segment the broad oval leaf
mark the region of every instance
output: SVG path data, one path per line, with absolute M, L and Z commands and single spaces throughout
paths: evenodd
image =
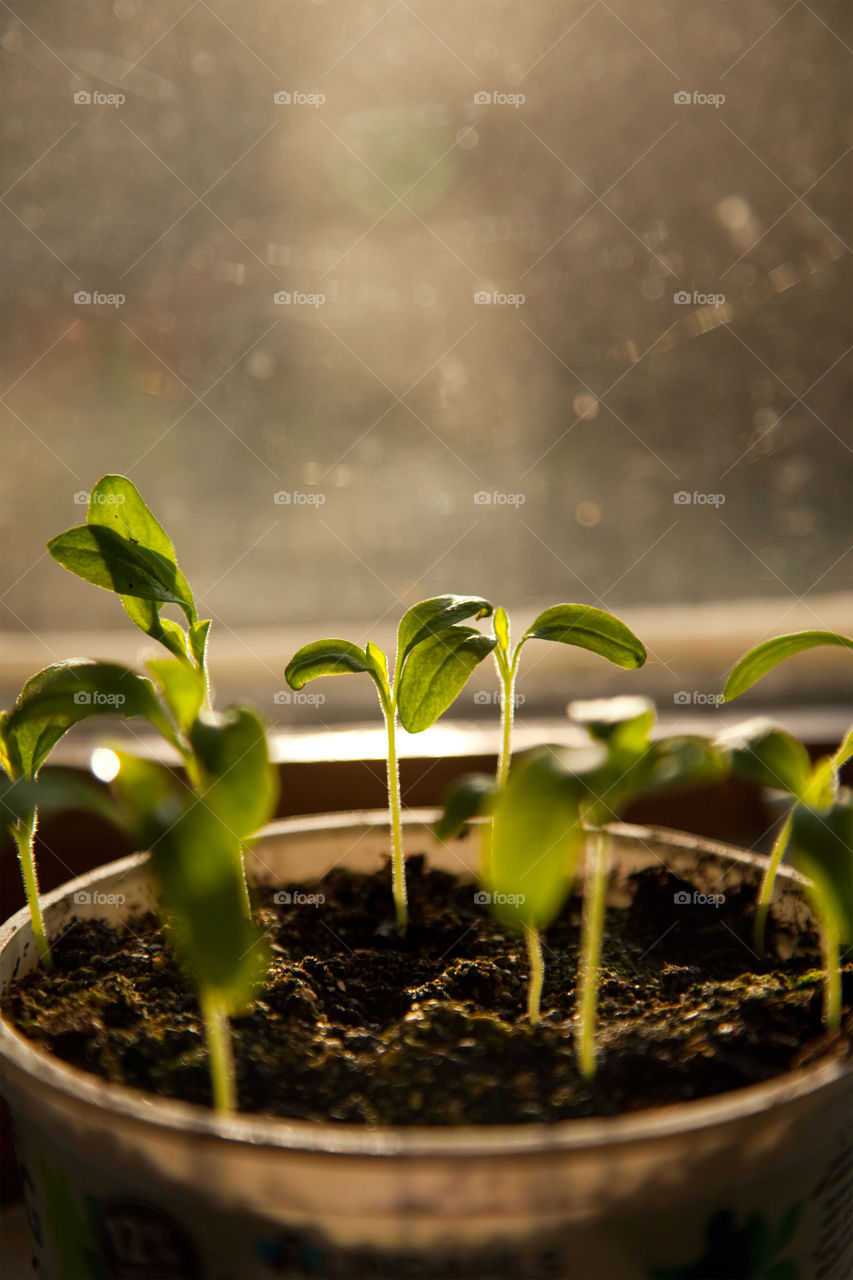
M 170 743 L 177 745 L 174 731 L 158 700 L 154 687 L 149 680 L 120 665 L 86 659 L 73 659 L 47 667 L 27 681 L 4 725 L 4 733 L 8 743 L 12 739 L 22 772 L 29 777 L 34 777 L 54 746 L 75 723 L 96 715 L 142 716 L 155 726 Z
M 527 925 L 542 931 L 558 916 L 574 878 L 585 836 L 580 809 L 586 791 L 582 781 L 567 771 L 560 752 L 544 748 L 529 756 L 521 756 L 515 763 L 507 784 L 495 803 L 491 832 L 484 832 L 484 839 L 491 839 L 488 882 L 482 886 L 495 916 L 520 932 Z
M 273 816 L 278 793 L 277 771 L 270 761 L 264 725 L 250 708 L 235 705 L 225 713 L 197 720 L 190 729 L 189 740 L 206 778 L 205 803 L 213 806 L 228 829 L 240 840 L 246 840 Z
M 341 639 L 332 638 L 309 643 L 298 650 L 285 668 L 285 678 L 289 686 L 298 691 L 309 681 L 324 675 L 335 675 L 367 672 L 382 690 L 382 673 L 376 660 L 354 643 Z
M 853 943 L 853 797 L 849 791 L 843 789 L 832 806 L 820 809 L 800 804 L 796 805 L 792 816 L 791 857 L 794 866 L 812 882 L 818 914 L 830 917 L 843 947 Z
M 195 608 L 188 586 L 174 563 L 155 551 L 136 545 L 107 527 L 98 525 L 76 527 L 50 540 L 47 545 L 50 554 L 60 564 L 88 582 L 123 596 L 129 596 L 161 603 L 173 603 L 180 606 L 191 623 L 195 621 Z
M 429 728 L 455 700 L 475 668 L 495 648 L 496 640 L 467 627 L 453 626 L 419 642 L 411 651 L 400 677 L 397 695 L 397 706 L 401 723 L 408 732 L 417 733 Z
M 813 630 L 787 634 L 764 642 L 751 650 L 738 661 L 728 677 L 723 694 L 723 701 L 729 701 L 739 696 L 779 663 L 796 654 L 815 647 L 827 645 L 840 646 L 853 650 L 853 640 L 834 632 Z
M 462 777 L 455 782 L 443 798 L 443 811 L 436 828 L 436 836 L 443 841 L 450 840 L 459 835 L 471 819 L 486 815 L 492 811 L 495 796 L 498 791 L 498 785 L 493 775 L 471 774 Z
M 619 619 L 606 611 L 580 604 L 563 603 L 548 608 L 535 619 L 522 638 L 522 644 L 531 639 L 540 639 L 584 648 L 603 657 L 623 669 L 637 669 L 645 663 L 647 656 L 645 647 L 632 631 Z
M 399 673 L 412 650 L 438 632 L 445 630 L 466 619 L 475 620 L 492 615 L 493 607 L 490 602 L 480 597 L 470 597 L 455 595 L 444 595 L 419 602 L 405 613 L 398 627 L 396 668 Z
M 805 747 L 795 738 L 766 719 L 758 717 L 724 733 L 717 738 L 717 746 L 727 754 L 735 774 L 761 785 L 784 791 L 798 798 L 802 797 L 812 774 L 811 762 Z

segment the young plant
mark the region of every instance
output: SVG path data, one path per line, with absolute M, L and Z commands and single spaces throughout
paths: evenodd
M 396 742 L 397 719 L 410 734 L 428 729 L 453 703 L 477 665 L 495 648 L 495 640 L 468 626 L 458 625 L 467 619 L 475 620 L 491 615 L 492 605 L 482 598 L 449 595 L 423 600 L 405 613 L 398 627 L 396 657 L 391 677 L 386 655 L 370 641 L 364 649 L 343 639 L 320 640 L 301 647 L 286 666 L 285 679 L 295 691 L 319 676 L 366 672 L 375 682 L 387 733 L 387 789 L 392 832 L 392 884 L 398 932 L 404 933 L 408 917 L 402 834 L 399 771 Z
M 763 721 L 755 721 L 733 732 L 732 741 L 735 745 L 732 763 L 735 771 L 761 784 L 788 792 L 795 802 L 820 807 L 830 804 L 837 788 L 840 769 L 853 754 L 853 725 L 848 731 L 835 753 L 821 760 L 812 768 L 804 748 L 795 740 Z M 801 652 L 819 646 L 837 646 L 853 649 L 853 640 L 834 632 L 806 631 L 784 635 L 759 644 L 738 661 L 728 677 L 722 699 L 729 702 L 738 697 L 780 663 Z M 760 953 L 765 951 L 766 927 L 776 877 L 791 838 L 793 806 L 782 825 L 774 843 L 759 891 L 754 926 L 754 946 Z
M 831 1033 L 839 1032 L 841 1017 L 841 989 L 840 948 L 853 945 L 853 795 L 848 789 L 841 789 L 831 804 L 821 807 L 799 802 L 794 807 L 791 825 L 792 864 L 811 882 L 808 892 L 821 925 L 825 969 L 823 1018 L 826 1029 Z
M 4 819 L 17 843 L 41 962 L 51 964 L 39 903 L 33 845 L 38 805 L 43 795 L 51 803 L 68 793 L 68 785 L 37 778 L 53 747 L 76 722 L 94 715 L 144 716 L 181 757 L 187 784 L 161 766 L 112 752 L 117 768 L 114 805 L 99 798 L 94 804 L 131 833 L 140 846 L 150 848 L 152 869 L 180 959 L 196 983 L 210 1050 L 215 1106 L 228 1110 L 235 1100 L 227 1018 L 250 994 L 264 959 L 251 918 L 242 857 L 245 841 L 273 815 L 278 781 L 269 760 L 263 725 L 249 708 L 231 707 L 222 715 L 211 711 L 206 657 L 209 620 L 199 621 L 190 588 L 177 565 L 172 544 L 128 479 L 113 475 L 103 477 L 91 492 L 86 523 L 52 540 L 47 547 L 58 562 L 87 581 L 116 592 L 132 621 L 166 648 L 171 656 L 147 662 L 154 682 L 118 664 L 79 659 L 53 664 L 27 682 L 15 705 L 0 721 L 2 764 L 12 783 L 3 788 Z M 179 604 L 187 627 L 159 615 L 163 604 Z M 91 798 L 75 792 L 71 797 L 91 807 Z
M 645 647 L 627 626 L 612 614 L 590 606 L 562 603 L 550 607 L 537 616 L 512 650 L 509 619 L 503 607 L 496 608 L 493 625 L 496 642 L 494 655 L 501 683 L 501 745 L 497 768 L 498 785 L 504 785 L 509 775 L 517 672 L 522 649 L 530 640 L 537 639 L 584 648 L 603 657 L 623 669 L 637 669 L 645 663 L 647 656 Z

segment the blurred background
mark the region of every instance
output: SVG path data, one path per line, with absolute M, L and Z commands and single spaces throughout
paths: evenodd
M 851 627 L 851 111 L 853 14 L 846 0 L 677 1 L 331 0 L 30 1 L 0 10 L 5 82 L 3 198 L 2 493 L 4 700 L 36 666 L 77 651 L 134 659 L 140 646 L 116 599 L 65 575 L 44 552 L 45 539 L 85 518 L 85 492 L 108 470 L 130 475 L 171 535 L 202 609 L 214 618 L 213 661 L 223 693 L 251 693 L 279 724 L 316 722 L 317 708 L 282 699 L 282 668 L 298 643 L 328 633 L 393 645 L 393 622 L 415 600 L 446 591 L 477 592 L 506 605 L 521 626 L 548 603 L 579 599 L 620 613 L 650 645 L 645 684 L 667 705 L 707 706 L 737 653 L 766 636 L 801 627 Z M 558 712 L 572 693 L 636 688 L 636 679 L 576 652 L 545 656 L 543 647 L 526 684 L 531 707 Z M 818 649 L 773 678 L 768 697 L 850 698 L 849 656 Z M 373 714 L 373 690 L 357 679 L 326 691 L 323 719 Z M 478 673 L 461 714 L 495 716 L 475 698 L 492 673 Z

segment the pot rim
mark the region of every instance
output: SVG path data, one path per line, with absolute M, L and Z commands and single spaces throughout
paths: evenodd
M 203 1106 L 165 1098 L 127 1086 L 110 1083 L 39 1050 L 0 1016 L 0 1073 L 49 1093 L 113 1115 L 123 1121 L 194 1135 L 206 1140 L 245 1143 L 258 1147 L 327 1155 L 414 1157 L 479 1157 L 610 1146 L 665 1138 L 729 1122 L 746 1120 L 775 1107 L 784 1106 L 853 1074 L 853 1062 L 828 1056 L 807 1067 L 788 1072 L 764 1082 L 704 1098 L 650 1108 L 630 1114 L 525 1124 L 482 1126 L 405 1126 L 374 1129 L 348 1124 L 326 1124 L 244 1113 L 221 1117 Z M 766 859 L 749 851 L 665 828 L 613 823 L 606 828 L 613 834 L 640 841 L 657 840 L 687 850 L 697 850 L 763 869 Z M 388 826 L 388 815 L 383 809 L 281 819 L 266 826 L 257 838 L 338 829 Z M 145 865 L 148 853 L 135 853 L 70 880 L 42 898 L 43 908 L 50 908 L 76 892 L 94 887 L 106 875 L 127 874 Z M 32 928 L 26 905 L 0 926 L 0 953 L 20 931 Z M 434 809 L 415 809 L 402 815 L 407 826 L 427 825 L 438 816 Z M 778 873 L 791 884 L 803 884 L 803 876 L 783 865 Z

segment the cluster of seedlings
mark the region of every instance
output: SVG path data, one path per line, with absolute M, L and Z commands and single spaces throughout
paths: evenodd
M 500 681 L 501 745 L 495 777 L 464 777 L 449 794 L 436 834 L 448 840 L 472 823 L 481 838 L 480 891 L 502 923 L 524 936 L 530 961 L 528 1015 L 538 1021 L 544 971 L 541 935 L 558 916 L 572 887 L 582 879 L 583 911 L 574 1036 L 579 1070 L 588 1079 L 596 1069 L 596 1011 L 610 854 L 609 826 L 640 795 L 736 774 L 789 794 L 791 805 L 768 864 L 756 906 L 755 945 L 761 951 L 777 870 L 785 853 L 807 879 L 824 947 L 824 1023 L 832 1031 L 841 1024 L 840 952 L 853 941 L 853 795 L 839 785 L 839 770 L 853 752 L 853 728 L 834 754 L 812 764 L 803 744 L 765 719 L 753 720 L 713 740 L 691 734 L 652 738 L 654 706 L 642 696 L 571 703 L 570 716 L 589 736 L 586 748 L 544 746 L 512 757 L 513 707 L 521 651 L 533 639 L 582 647 L 627 670 L 641 667 L 647 658 L 643 644 L 618 617 L 582 604 L 558 604 L 540 613 L 513 648 L 507 611 L 478 596 L 444 595 L 416 604 L 400 619 L 394 663 L 375 645 L 328 638 L 303 646 L 289 662 L 284 675 L 294 690 L 325 674 L 367 673 L 375 683 L 387 733 L 387 783 L 392 843 L 392 883 L 397 930 L 405 933 L 408 917 L 396 735 L 398 724 L 412 734 L 428 729 L 454 702 L 477 666 L 492 654 Z M 235 1082 L 229 1018 L 248 1006 L 264 985 L 270 958 L 263 934 L 253 917 L 243 862 L 246 846 L 276 811 L 277 781 L 262 720 L 249 707 L 212 708 L 207 660 L 209 621 L 201 619 L 169 538 L 128 479 L 108 474 L 91 491 L 86 522 L 52 539 L 47 546 L 56 562 L 90 583 L 116 593 L 130 619 L 167 652 L 147 662 L 148 676 L 114 663 L 76 658 L 50 665 L 27 681 L 14 706 L 0 718 L 3 824 L 15 840 L 41 964 L 49 970 L 52 958 L 40 908 L 34 842 L 38 812 L 81 804 L 99 810 L 147 851 L 170 941 L 198 998 L 207 1040 L 214 1107 L 227 1112 L 235 1106 Z M 124 751 L 112 752 L 108 795 L 55 771 L 38 776 L 55 745 L 76 722 L 102 714 L 145 718 L 180 757 L 182 773 Z M 812 631 L 779 637 L 753 648 L 732 670 L 722 697 L 736 698 L 785 658 L 816 645 L 853 646 L 853 640 L 830 632 Z M 161 616 L 165 605 L 178 606 L 182 622 Z M 492 635 L 471 624 L 488 619 Z

